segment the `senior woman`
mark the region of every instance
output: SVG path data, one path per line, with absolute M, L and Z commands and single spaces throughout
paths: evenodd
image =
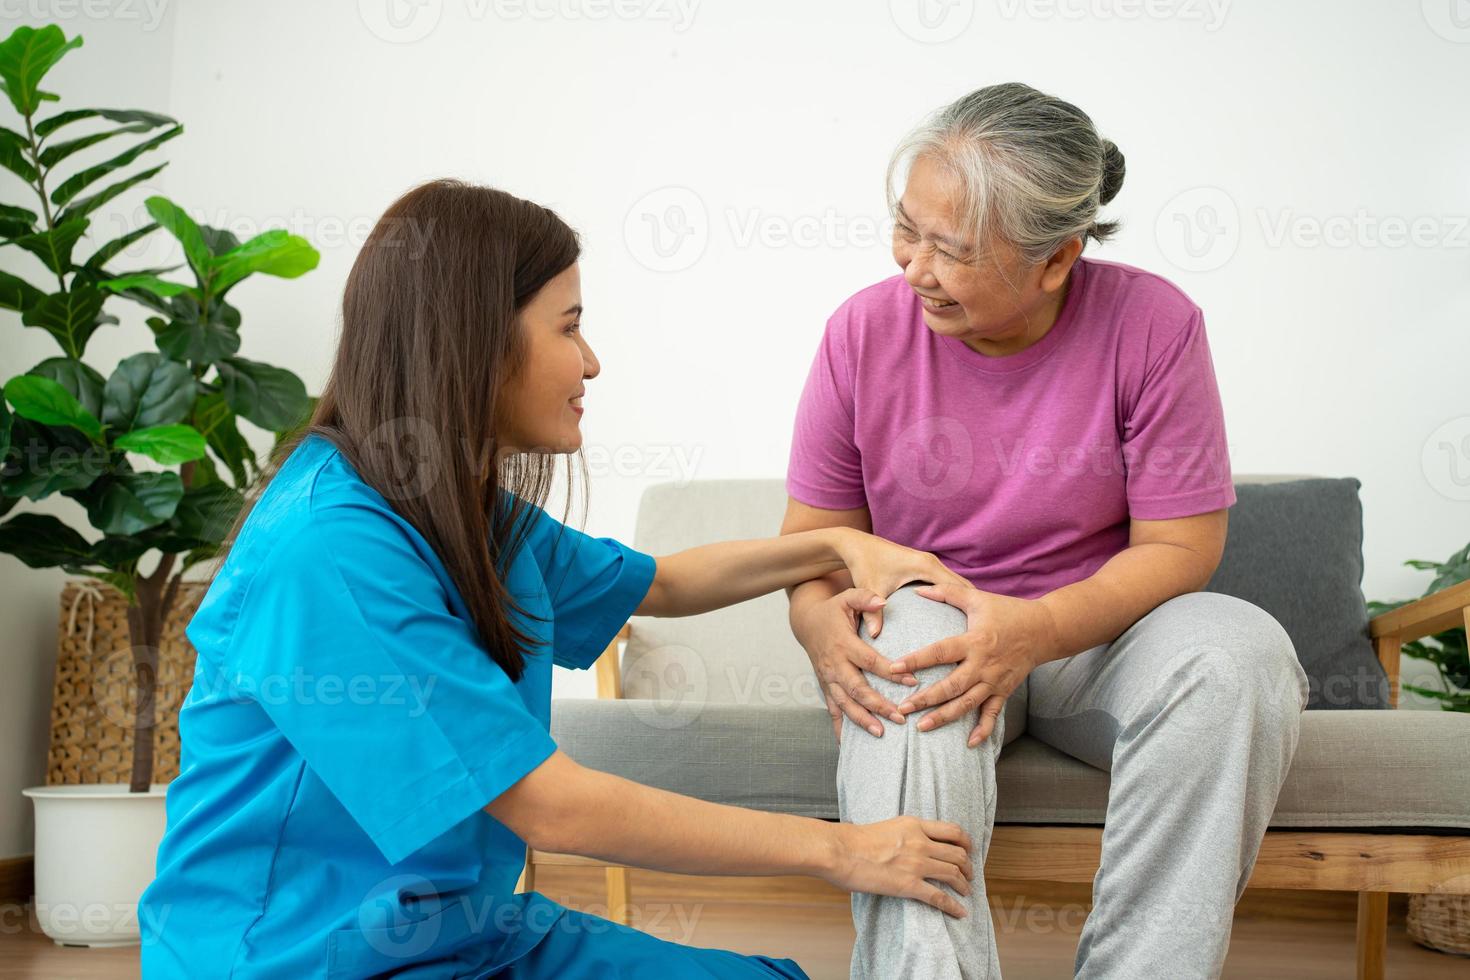
M 853 294 L 829 320 L 798 407 L 787 482 L 790 501 L 783 532 L 847 524 L 935 554 L 974 586 L 906 586 L 882 604 L 838 573 L 791 590 L 791 627 L 813 662 L 838 738 L 841 818 L 865 822 L 901 814 L 955 820 L 969 831 L 983 862 L 995 818 L 995 762 L 1002 746 L 1023 732 L 1112 775 L 1100 865 L 1075 960 L 1075 976 L 1088 978 L 1215 977 L 1222 969 L 1233 917 L 1295 749 L 1309 685 L 1286 632 L 1266 611 L 1238 598 L 1202 591 L 1221 558 L 1234 493 L 1220 399 L 1200 308 L 1173 283 L 1139 268 L 1081 256 L 1087 240 L 1105 241 L 1117 227 L 1096 217 L 1123 183 L 1124 157 L 1080 108 L 1021 83 L 983 87 L 938 111 L 897 149 L 887 175 L 899 274 Z M 854 894 L 853 977 L 999 977 L 986 890 L 974 887 L 958 920 L 911 900 Z

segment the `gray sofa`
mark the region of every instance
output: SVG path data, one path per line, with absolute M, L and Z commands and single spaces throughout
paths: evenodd
M 1362 594 L 1362 526 L 1357 479 L 1239 475 L 1226 553 L 1207 590 L 1237 595 L 1268 609 L 1289 632 L 1313 685 L 1299 747 L 1251 881 L 1252 886 L 1359 891 L 1358 976 L 1381 977 L 1389 891 L 1470 894 L 1470 715 L 1394 709 L 1400 643 L 1461 623 L 1470 612 L 1470 589 L 1459 586 L 1368 622 Z M 552 730 L 559 745 L 579 763 L 643 783 L 725 803 L 835 820 L 837 747 L 806 655 L 788 632 L 786 598 L 780 593 L 685 620 L 636 618 L 599 662 L 599 699 L 554 701 Z M 1024 734 L 1006 746 L 999 760 L 996 828 L 985 872 L 992 879 L 1090 882 L 1096 870 L 1109 775 Z M 665 484 L 648 489 L 641 502 L 634 545 L 662 555 L 707 541 L 775 535 L 787 500 L 780 479 Z M 625 911 L 629 897 L 623 869 L 609 868 L 609 907 Z M 526 874 L 532 883 L 537 863 L 557 862 L 558 856 L 532 853 Z

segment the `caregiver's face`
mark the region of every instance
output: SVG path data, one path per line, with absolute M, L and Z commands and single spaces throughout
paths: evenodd
M 599 374 L 600 364 L 581 333 L 582 306 L 579 267 L 575 263 L 544 285 L 522 309 L 518 319 L 526 359 L 506 390 L 506 410 L 500 438 L 505 448 L 526 452 L 558 453 L 575 452 L 582 444 L 580 422 L 585 381 Z
M 928 158 L 922 156 L 913 163 L 897 212 L 892 251 L 911 288 L 920 298 L 925 324 L 936 333 L 957 337 L 977 351 L 992 356 L 1004 356 L 1030 345 L 1049 329 L 1061 304 L 1068 271 L 1079 249 L 1064 248 L 1051 261 L 1028 266 L 1011 247 L 1003 242 L 980 243 L 959 216 L 959 185 L 956 179 Z

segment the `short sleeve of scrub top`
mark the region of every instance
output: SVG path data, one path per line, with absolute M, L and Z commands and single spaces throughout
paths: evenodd
M 413 528 L 375 507 L 349 502 L 317 503 L 310 519 L 274 546 L 269 560 L 251 580 L 227 660 L 235 670 L 262 678 L 290 678 L 298 672 L 341 678 L 341 696 L 330 711 L 299 697 L 260 697 L 260 702 L 276 726 L 391 864 L 403 859 L 483 807 L 547 759 L 557 748 L 544 723 L 532 714 L 505 671 L 490 658 L 441 582 L 442 566 Z M 565 599 L 574 658 L 599 641 L 598 625 L 628 613 L 646 591 L 653 562 L 648 556 L 566 529 L 573 546 L 547 551 L 541 576 L 561 579 L 572 592 Z M 562 525 L 535 507 L 529 541 L 555 540 Z M 375 696 L 353 698 L 351 684 L 363 678 Z M 561 609 L 554 606 L 558 641 L 562 637 Z M 598 593 L 608 608 L 597 608 Z
M 533 511 L 533 521 L 525 540 L 542 572 L 555 623 L 554 664 L 573 669 L 589 669 L 627 619 L 628 604 L 618 599 L 630 579 L 642 583 L 639 601 L 652 579 L 655 566 L 649 555 L 630 549 L 611 538 L 595 538 L 550 518 L 540 509 Z

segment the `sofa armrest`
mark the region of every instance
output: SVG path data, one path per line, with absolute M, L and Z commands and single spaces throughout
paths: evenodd
M 1369 623 L 1370 635 L 1375 638 L 1394 637 L 1401 642 L 1408 642 L 1452 628 L 1470 626 L 1470 580 L 1456 584 L 1374 617 Z
M 607 646 L 594 664 L 596 675 L 598 699 L 622 699 L 622 683 L 619 654 L 619 644 L 627 640 L 631 634 L 631 624 L 626 622 Z
M 1398 702 L 1400 662 L 1402 644 L 1452 628 L 1462 626 L 1470 632 L 1470 580 L 1447 587 L 1372 618 L 1369 623 L 1369 632 L 1374 641 L 1376 652 L 1388 678 L 1390 705 L 1396 707 Z

